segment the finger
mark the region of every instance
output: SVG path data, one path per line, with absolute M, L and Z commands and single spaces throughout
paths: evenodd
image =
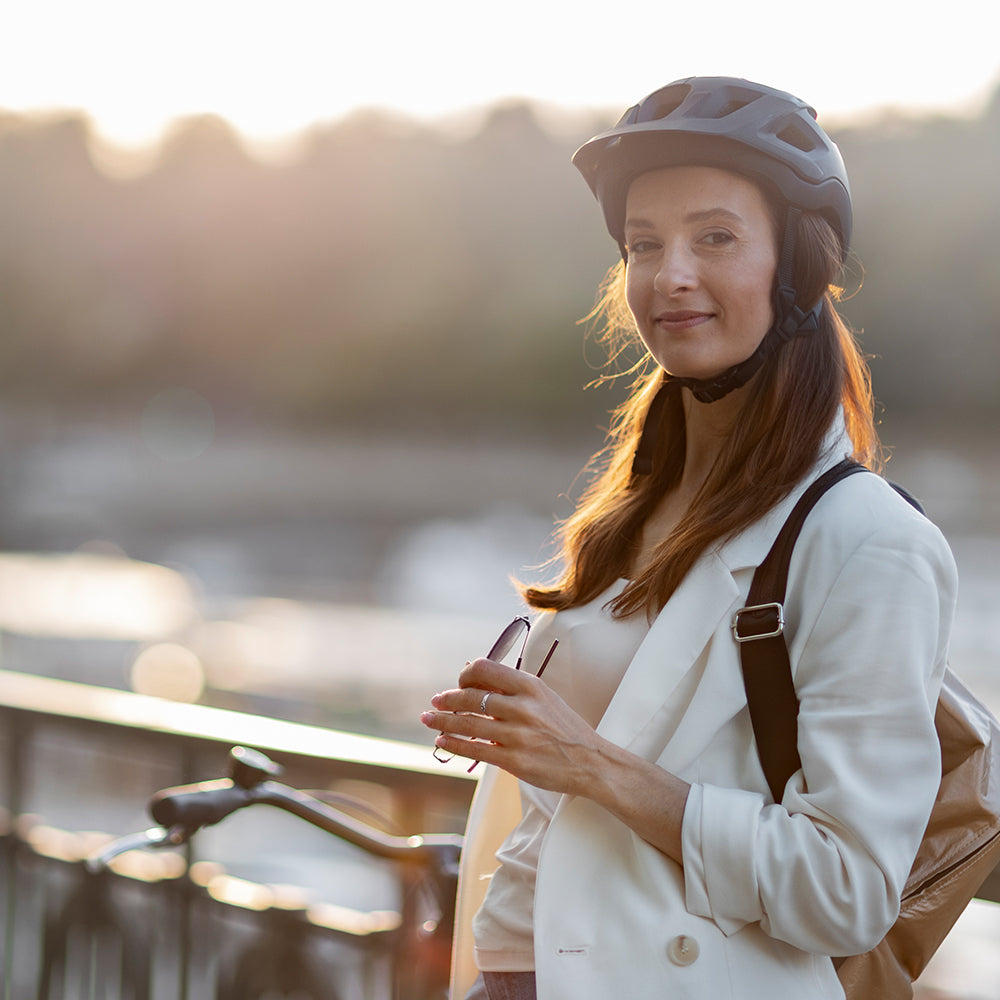
M 513 695 L 525 690 L 525 681 L 530 675 L 524 674 L 509 666 L 484 659 L 478 659 L 466 665 L 459 677 L 459 687 L 463 689 L 476 688 L 486 691 L 493 691 Z
M 504 697 L 494 691 L 490 691 L 474 688 L 467 689 L 456 689 L 438 693 L 431 698 L 431 705 L 434 709 L 445 712 L 462 713 L 472 713 L 482 715 L 494 715 L 490 708 L 498 705 L 498 699 Z
M 461 739 L 441 732 L 435 739 L 434 744 L 435 751 L 446 755 L 450 758 L 461 757 L 476 759 L 479 755 L 467 750 L 467 746 L 479 746 L 480 744 L 465 739 Z
M 448 712 L 467 711 L 466 707 L 470 699 L 467 693 L 459 689 L 450 689 L 436 694 L 431 697 L 430 701 L 433 708 Z
M 486 691 L 475 688 L 470 688 L 462 692 L 466 704 L 472 706 L 466 710 L 485 717 L 500 718 L 502 714 L 503 704 L 509 697 L 495 691 Z
M 442 733 L 469 739 L 475 739 L 493 741 L 501 737 L 501 727 L 497 721 L 473 714 L 442 712 L 424 712 L 419 719 L 428 728 Z
M 441 733 L 435 740 L 435 748 L 441 752 L 475 761 L 481 761 L 485 763 L 495 763 L 501 758 L 502 746 L 491 741 L 474 740 L 462 738 L 446 733 Z

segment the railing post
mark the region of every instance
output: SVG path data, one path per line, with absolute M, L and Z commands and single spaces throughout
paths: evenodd
M 11 825 L 6 834 L 8 845 L 5 862 L 6 903 L 3 965 L 4 973 L 4 1000 L 12 1000 L 14 941 L 17 912 L 17 878 L 18 844 L 16 829 L 17 818 L 22 814 L 23 762 L 23 750 L 25 742 L 25 724 L 22 716 L 8 711 L 4 715 L 9 739 L 7 777 L 8 798 L 7 807 Z
M 195 905 L 195 888 L 187 878 L 179 896 L 180 908 L 178 929 L 179 969 L 179 1000 L 189 1000 L 192 963 L 193 933 L 192 911 Z M 197 754 L 193 744 L 184 742 L 181 746 L 180 761 L 180 772 L 185 783 L 197 780 L 196 767 Z M 184 846 L 185 871 L 190 872 L 192 864 L 195 858 L 193 845 L 190 840 Z

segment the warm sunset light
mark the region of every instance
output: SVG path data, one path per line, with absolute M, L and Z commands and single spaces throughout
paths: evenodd
M 476 910 L 479 954 L 547 987 L 561 976 L 578 1000 L 686 995 L 815 1000 L 841 994 L 830 955 L 849 954 L 845 982 L 877 940 L 915 943 L 868 967 L 915 1000 L 1000 1000 L 1000 865 L 996 864 L 1000 737 L 982 741 L 1000 713 L 1000 1 L 789 0 L 0 0 L 0 984 L 0 998 L 91 996 L 466 998 L 448 970 L 476 975 L 467 926 Z M 791 509 L 832 479 L 853 474 L 810 513 L 776 593 L 754 574 Z M 763 721 L 741 667 L 783 687 Z M 744 646 L 755 605 L 772 639 Z M 850 984 L 857 1000 L 885 991 Z
M 690 74 L 741 75 L 804 95 L 830 118 L 882 107 L 973 109 L 986 99 L 1000 71 L 996 48 L 1000 8 L 974 0 L 950 2 L 944 20 L 933 7 L 845 0 L 832 9 L 779 0 L 763 6 L 723 0 L 710 8 L 639 0 L 616 10 L 608 2 L 565 5 L 513 0 L 499 7 L 460 0 L 347 4 L 338 0 L 296 0 L 281 4 L 259 0 L 180 0 L 168 6 L 123 0 L 33 0 L 6 12 L 0 44 L 0 109 L 86 108 L 103 134 L 124 145 L 148 143 L 177 115 L 218 112 L 251 137 L 275 140 L 315 122 L 339 117 L 359 106 L 381 106 L 420 116 L 448 116 L 509 96 L 524 96 L 568 108 L 619 107 L 668 80 Z

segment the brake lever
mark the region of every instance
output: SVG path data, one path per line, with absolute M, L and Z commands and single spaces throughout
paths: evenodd
M 181 846 L 203 827 L 217 823 L 238 809 L 253 802 L 268 779 L 281 773 L 281 767 L 259 752 L 243 747 L 234 747 L 230 753 L 230 778 L 164 789 L 154 795 L 148 805 L 152 818 L 160 825 L 118 839 L 88 857 L 84 862 L 89 872 L 95 873 L 105 869 L 113 858 L 128 851 Z
M 111 860 L 117 856 L 132 850 L 145 850 L 177 847 L 186 843 L 197 829 L 183 824 L 176 824 L 168 828 L 160 826 L 152 827 L 144 831 L 124 836 L 113 841 L 101 849 L 94 852 L 85 859 L 84 863 L 88 872 L 95 874 L 107 869 Z

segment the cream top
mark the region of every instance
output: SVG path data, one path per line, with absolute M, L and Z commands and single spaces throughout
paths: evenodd
M 555 638 L 560 642 L 545 671 L 543 680 L 592 726 L 597 727 L 633 657 L 649 630 L 649 620 L 641 614 L 623 620 L 614 618 L 605 605 L 626 587 L 626 580 L 620 580 L 589 604 L 559 612 L 543 612 L 533 624 L 521 668 L 535 673 Z M 523 817 L 496 854 L 499 865 L 490 880 L 485 900 L 472 922 L 477 966 L 483 971 L 529 971 L 534 969 L 532 913 L 536 870 L 542 841 L 561 795 L 519 782 Z

